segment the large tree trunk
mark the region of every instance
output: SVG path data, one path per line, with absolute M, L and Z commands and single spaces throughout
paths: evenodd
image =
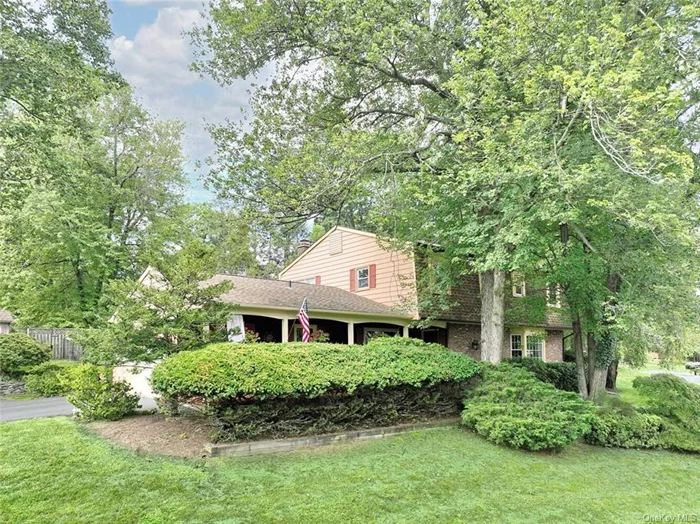
M 577 373 L 579 393 L 583 399 L 588 399 L 588 386 L 586 368 L 583 345 L 583 336 L 579 314 L 575 312 L 572 324 L 573 328 L 573 343 L 576 359 Z
M 616 382 L 618 371 L 618 366 L 619 362 L 616 358 L 608 368 L 606 382 L 606 389 L 613 392 L 616 392 Z
M 605 390 L 605 386 L 607 374 L 607 367 L 601 368 L 597 366 L 596 351 L 596 341 L 594 335 L 589 333 L 587 338 L 588 360 L 588 379 L 589 393 L 588 397 L 590 400 L 594 400 L 600 396 Z
M 499 363 L 501 359 L 504 336 L 505 282 L 505 272 L 498 270 L 481 273 L 481 359 L 495 364 Z

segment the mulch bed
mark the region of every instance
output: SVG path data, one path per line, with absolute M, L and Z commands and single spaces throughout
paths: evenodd
M 212 421 L 203 417 L 181 417 L 169 418 L 159 414 L 152 415 L 138 415 L 111 422 L 94 422 L 87 424 L 87 428 L 98 435 L 104 438 L 139 452 L 153 453 L 157 454 L 192 458 L 205 456 L 204 447 L 209 442 L 209 436 L 217 430 Z

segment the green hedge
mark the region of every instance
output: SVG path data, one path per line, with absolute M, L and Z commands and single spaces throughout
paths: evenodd
M 51 359 L 51 350 L 48 345 L 40 343 L 30 336 L 22 333 L 12 333 L 8 334 L 0 335 L 0 373 L 13 377 L 18 377 L 25 373 L 32 367 L 47 361 Z
M 590 432 L 586 437 L 588 443 L 610 447 L 637 448 L 657 448 L 696 453 L 700 451 L 700 388 L 678 377 L 668 374 L 658 374 L 646 377 L 637 377 L 632 384 L 646 400 L 644 407 L 637 408 L 615 397 L 608 397 L 596 416 Z
M 491 442 L 531 450 L 560 449 L 570 444 L 588 432 L 593 421 L 593 404 L 584 401 L 575 393 L 561 391 L 539 380 L 531 372 L 509 365 L 502 365 L 486 369 L 483 373 L 483 381 L 475 388 L 468 392 L 462 417 L 463 424 L 471 428 Z
M 647 407 L 656 414 L 671 419 L 674 423 L 700 434 L 700 388 L 675 375 L 663 373 L 654 375 L 634 378 L 633 387 L 643 396 L 647 399 Z
M 625 414 L 613 412 L 606 412 L 597 415 L 589 433 L 584 438 L 589 444 L 602 446 L 640 449 L 661 447 L 661 434 L 666 428 L 664 418 L 651 414 L 639 413 Z
M 154 391 L 162 396 L 162 402 L 170 408 L 193 397 L 203 399 L 221 427 L 216 440 L 239 440 L 245 438 L 292 436 L 396 423 L 401 421 L 457 415 L 461 409 L 461 403 L 468 380 L 478 373 L 481 366 L 469 358 L 438 345 L 396 338 L 375 340 L 364 346 L 307 343 L 269 344 L 215 344 L 200 350 L 173 355 L 156 367 L 151 378 Z
M 469 379 L 478 373 L 479 365 L 471 359 L 437 344 L 425 344 L 419 341 L 407 343 L 398 338 L 385 341 L 380 339 L 364 346 L 312 343 L 215 344 L 199 350 L 175 354 L 156 366 L 151 379 L 154 391 L 168 398 L 202 397 L 212 399 L 253 397 L 257 399 L 284 396 L 302 396 L 312 398 L 331 392 L 352 393 L 359 387 L 382 388 L 398 385 L 427 386 L 446 381 L 456 381 Z
M 70 369 L 76 366 L 77 362 L 56 360 L 43 363 L 30 369 L 30 371 L 25 375 L 24 380 L 28 391 L 45 397 L 66 395 L 69 391 L 66 381 L 62 379 L 66 376 Z
M 563 391 L 578 392 L 578 382 L 576 362 L 545 362 L 540 360 L 529 358 L 505 360 L 504 364 L 523 368 L 531 372 L 540 380 L 548 383 Z

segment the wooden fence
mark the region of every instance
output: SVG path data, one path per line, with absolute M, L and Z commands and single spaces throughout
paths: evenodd
M 82 346 L 76 343 L 70 339 L 70 329 L 60 328 L 27 328 L 27 334 L 39 341 L 50 345 L 52 349 L 52 358 L 62 360 L 71 360 L 78 361 L 82 356 Z

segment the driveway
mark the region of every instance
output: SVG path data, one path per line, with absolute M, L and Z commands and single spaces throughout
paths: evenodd
M 669 373 L 682 378 L 691 383 L 700 385 L 700 375 L 694 375 L 689 373 L 675 372 L 666 371 L 660 370 L 655 371 L 650 371 L 649 374 Z
M 30 400 L 20 400 L 0 399 L 0 421 L 4 422 L 25 419 L 49 417 L 65 415 L 72 415 L 73 411 L 73 406 L 66 401 L 65 397 L 50 397 Z
M 70 416 L 73 412 L 73 406 L 63 397 L 51 397 L 29 400 L 13 400 L 0 398 L 0 422 L 28 419 L 61 416 Z M 141 408 L 137 411 L 144 411 L 155 409 L 156 405 L 153 399 L 144 397 L 140 399 Z

